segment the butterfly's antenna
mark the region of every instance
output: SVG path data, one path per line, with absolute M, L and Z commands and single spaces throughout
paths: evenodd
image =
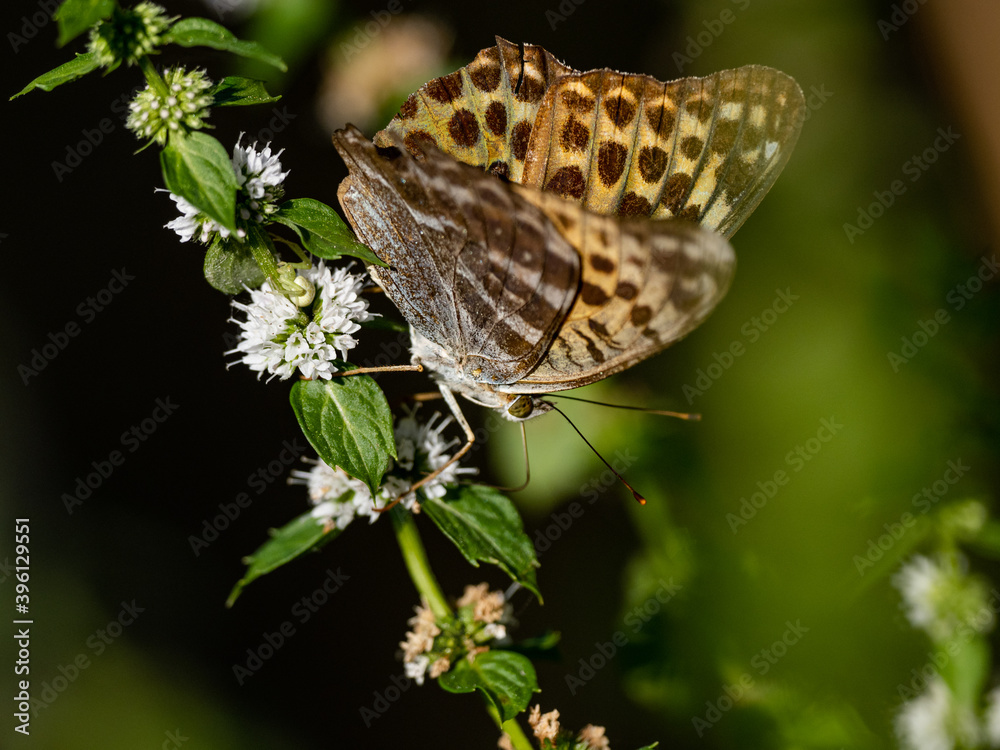
M 650 414 L 674 417 L 689 421 L 701 421 L 701 415 L 697 413 L 685 413 L 663 410 L 659 410 L 633 406 L 614 404 L 558 394 L 547 394 L 547 398 L 560 398 L 570 400 L 613 408 L 639 411 Z
M 557 406 L 552 405 L 552 409 L 561 415 L 570 425 L 597 456 L 614 474 L 626 487 L 633 495 L 636 500 L 642 505 L 646 505 L 646 498 L 639 493 L 613 468 L 587 439 L 567 415 L 560 410 Z

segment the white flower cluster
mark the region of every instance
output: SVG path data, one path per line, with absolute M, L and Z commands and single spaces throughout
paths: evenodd
M 382 508 L 401 497 L 400 504 L 407 509 L 412 509 L 416 500 L 416 493 L 407 493 L 412 483 L 420 477 L 414 472 L 415 465 L 425 472 L 438 468 L 450 459 L 448 450 L 455 445 L 456 440 L 447 441 L 440 435 L 451 421 L 450 417 L 438 422 L 441 415 L 436 412 L 427 423 L 417 422 L 415 407 L 396 422 L 395 436 L 399 461 L 384 478 L 374 504 L 366 484 L 347 475 L 341 468 L 332 468 L 321 460 L 311 461 L 315 467 L 309 471 L 292 471 L 290 483 L 307 485 L 314 508 L 312 514 L 322 526 L 331 524 L 342 530 L 357 516 L 368 517 L 372 524 L 382 515 L 372 509 L 376 506 Z M 429 498 L 441 497 L 446 491 L 446 485 L 456 483 L 461 474 L 474 473 L 476 469 L 460 467 L 459 462 L 455 462 L 439 475 L 419 488 L 418 492 Z
M 150 139 L 162 145 L 166 143 L 170 133 L 180 131 L 182 127 L 193 130 L 205 127 L 205 120 L 209 115 L 213 98 L 208 92 L 214 84 L 201 70 L 188 71 L 182 67 L 174 67 L 165 71 L 163 77 L 169 93 L 165 96 L 149 85 L 137 95 L 129 105 L 130 112 L 125 125 L 140 138 Z
M 364 283 L 362 274 L 352 274 L 348 268 L 328 269 L 322 260 L 318 265 L 299 273 L 317 291 L 310 307 L 300 308 L 266 282 L 257 290 L 248 290 L 251 297 L 249 305 L 233 300 L 232 306 L 246 314 L 245 320 L 229 319 L 241 327 L 240 340 L 236 347 L 225 353 L 241 355 L 239 360 L 261 375 L 265 372 L 284 381 L 297 371 L 306 379 L 329 379 L 338 369 L 333 360 L 347 358 L 347 353 L 358 344 L 353 335 L 361 328 L 359 324 L 377 315 L 368 311 L 368 302 L 360 296 Z
M 252 221 L 260 224 L 277 210 L 277 203 L 283 195 L 282 183 L 290 172 L 283 170 L 279 158 L 283 150 L 273 154 L 269 143 L 258 152 L 256 143 L 245 147 L 241 145 L 243 133 L 234 147 L 231 162 L 239 188 L 237 195 L 237 224 Z M 175 231 L 183 243 L 193 239 L 203 244 L 210 245 L 216 234 L 228 239 L 230 232 L 184 199 L 171 193 L 170 198 L 174 200 L 182 216 L 167 223 L 166 227 Z M 236 236 L 241 239 L 247 234 L 244 229 L 239 229 Z

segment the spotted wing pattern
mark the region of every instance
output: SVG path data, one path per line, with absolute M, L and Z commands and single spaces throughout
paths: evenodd
M 699 325 L 723 297 L 728 288 L 735 268 L 735 254 L 723 236 L 687 223 L 599 215 L 552 194 L 524 188 L 514 189 L 539 207 L 581 255 L 581 289 L 557 337 L 538 367 L 509 391 L 516 393 L 543 393 L 593 382 L 627 368 L 675 342 Z
M 804 120 L 805 105 L 801 90 L 793 79 L 778 70 L 752 65 L 702 78 L 685 78 L 665 84 L 645 75 L 622 74 L 607 69 L 565 75 L 548 88 L 537 114 L 521 183 L 583 203 L 596 213 L 651 217 L 655 219 L 683 218 L 730 237 L 759 203 L 786 163 Z
M 513 383 L 523 377 L 543 358 L 573 302 L 578 289 L 580 256 L 542 212 L 508 185 L 478 169 L 456 161 L 427 145 L 418 160 L 404 150 L 393 146 L 380 151 L 354 127 L 335 133 L 333 142 L 351 171 L 339 190 L 340 201 L 356 233 L 390 268 L 369 269 L 414 329 L 449 353 L 461 365 L 463 380 L 495 384 Z
M 460 161 L 482 168 L 511 181 L 520 182 L 532 129 L 540 103 L 551 83 L 574 71 L 539 46 L 514 44 L 497 37 L 497 45 L 481 51 L 469 65 L 449 75 L 432 80 L 410 96 L 385 129 L 375 136 L 375 144 L 384 147 L 393 145 L 395 136 L 401 138 L 411 153 L 418 153 L 421 144 L 433 144 Z

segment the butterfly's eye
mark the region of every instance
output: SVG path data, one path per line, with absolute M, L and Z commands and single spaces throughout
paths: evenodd
M 519 419 L 527 418 L 533 410 L 533 403 L 531 398 L 525 395 L 521 395 L 511 403 L 508 409 L 508 413 L 513 417 Z

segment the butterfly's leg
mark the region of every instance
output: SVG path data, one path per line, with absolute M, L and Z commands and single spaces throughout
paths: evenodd
M 466 436 L 466 443 L 444 464 L 416 482 L 404 493 L 398 497 L 392 502 L 381 508 L 373 508 L 374 511 L 380 513 L 388 511 L 401 501 L 405 497 L 415 492 L 421 486 L 439 476 L 441 472 L 460 459 L 472 446 L 475 441 L 475 435 L 463 414 L 452 391 L 443 384 L 439 384 L 440 391 L 456 419 L 457 423 L 462 427 Z
M 455 417 L 457 422 L 465 432 L 467 442 L 443 465 L 418 481 L 411 486 L 410 493 L 438 476 L 444 470 L 464 456 L 472 446 L 475 441 L 475 435 L 463 414 L 452 391 L 443 384 L 439 384 L 439 388 L 444 399 Z

